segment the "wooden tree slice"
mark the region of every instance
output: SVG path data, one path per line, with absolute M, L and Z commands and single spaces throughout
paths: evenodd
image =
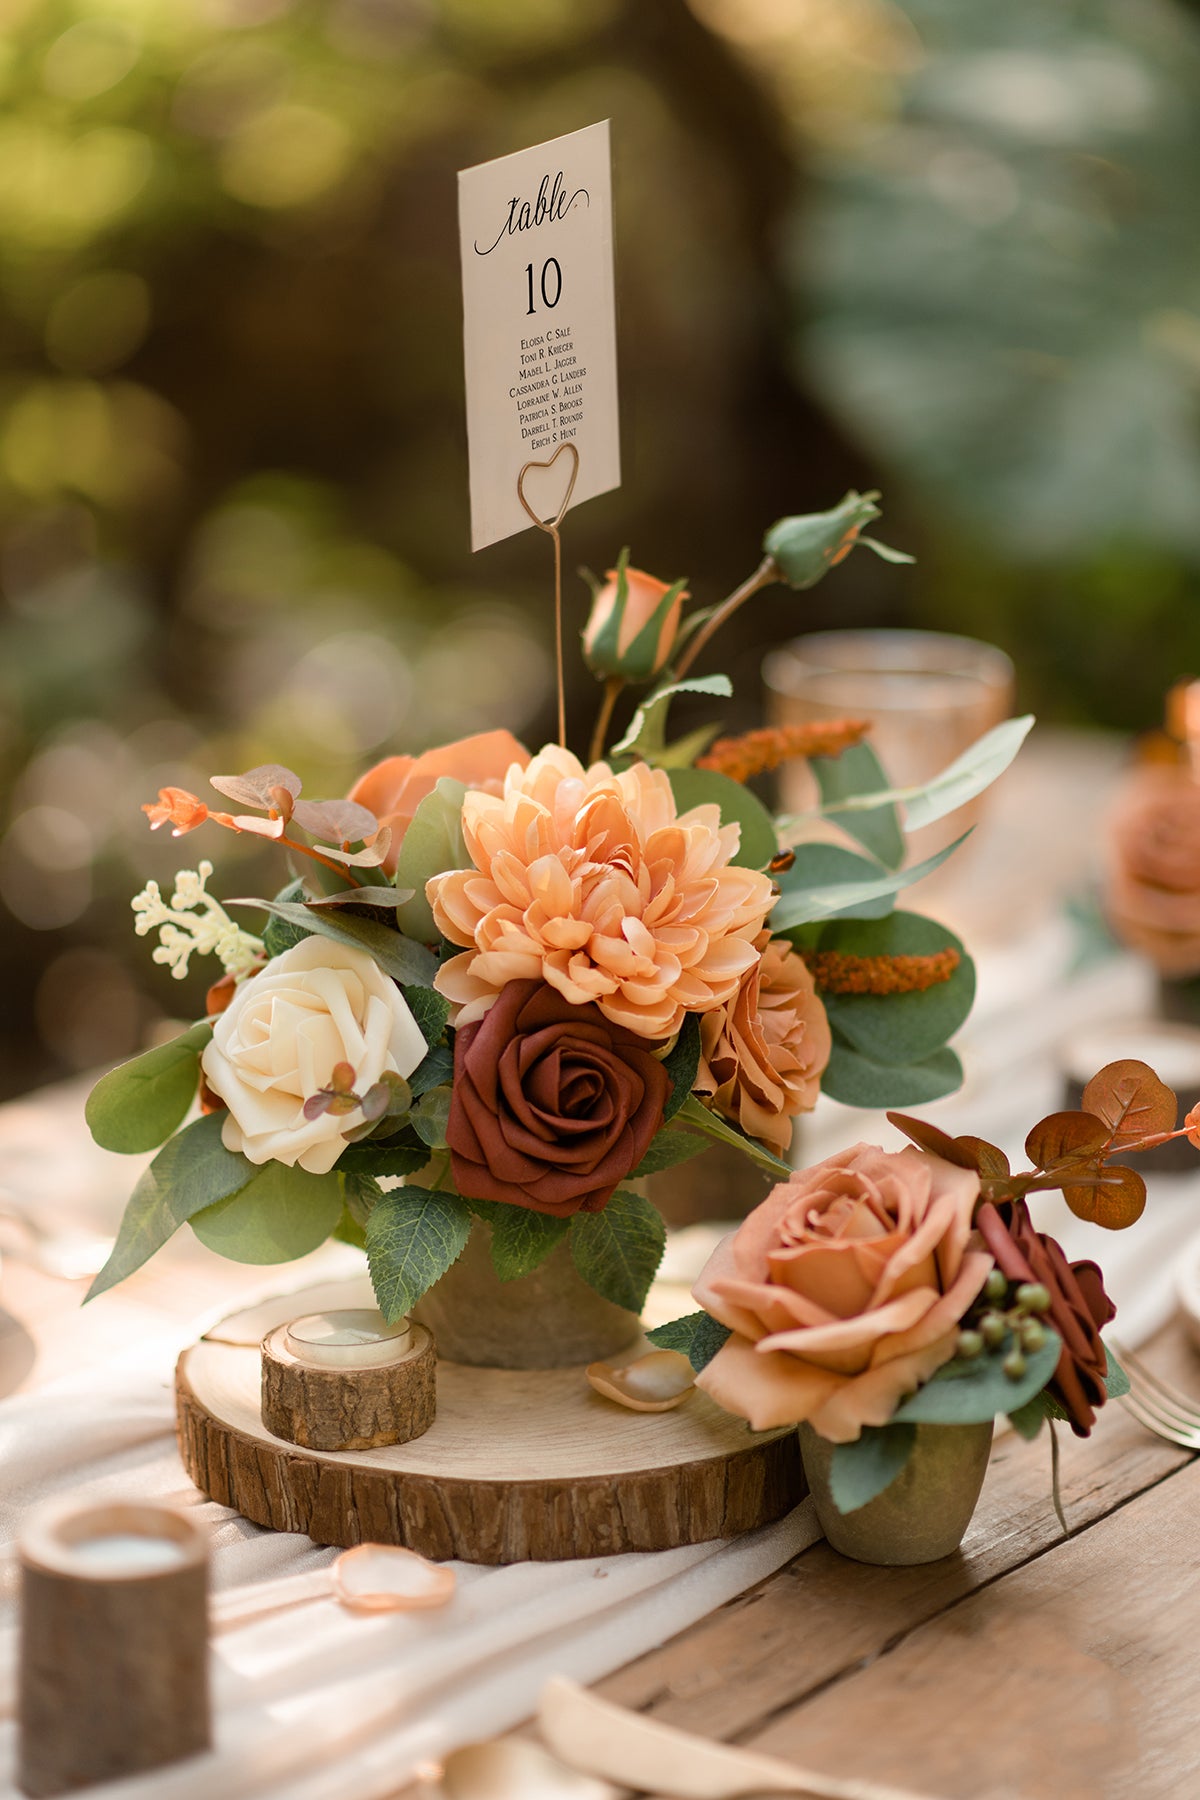
M 347 1546 L 366 1541 L 405 1545 L 427 1556 L 496 1564 L 663 1549 L 739 1534 L 784 1516 L 805 1494 L 795 1430 L 754 1433 L 698 1391 L 672 1413 L 634 1414 L 592 1392 L 582 1370 L 503 1371 L 439 1362 L 436 1422 L 411 1443 L 351 1452 L 313 1452 L 280 1440 L 264 1429 L 260 1406 L 260 1358 L 257 1346 L 205 1339 L 183 1354 L 175 1372 L 180 1450 L 189 1475 L 206 1494 L 265 1527 L 306 1533 L 318 1543 Z M 293 1311 L 304 1311 L 304 1296 L 295 1296 Z

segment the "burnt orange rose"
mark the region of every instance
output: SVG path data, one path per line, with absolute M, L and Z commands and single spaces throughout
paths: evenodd
M 500 794 L 508 767 L 514 763 L 523 768 L 530 762 L 530 754 L 508 730 L 498 730 L 474 735 L 430 750 L 419 756 L 397 755 L 384 759 L 359 778 L 347 797 L 372 812 L 391 833 L 390 851 L 382 866 L 387 875 L 394 875 L 400 844 L 419 804 L 432 791 L 441 777 L 449 777 L 490 794 Z
M 711 1097 L 715 1109 L 751 1136 L 784 1154 L 791 1143 L 793 1116 L 814 1109 L 831 1049 L 831 1032 L 810 971 L 788 941 L 770 938 L 768 930 L 759 938 L 760 961 L 747 972 L 732 1003 L 701 1017 L 702 1057 L 695 1090 Z
M 1149 764 L 1134 770 L 1121 788 L 1110 821 L 1104 903 L 1113 929 L 1127 945 L 1147 955 L 1165 976 L 1187 976 L 1200 972 L 1200 786 L 1183 765 Z
M 805 1421 L 834 1443 L 856 1440 L 865 1426 L 887 1424 L 898 1404 L 955 1354 L 958 1323 L 983 1286 L 993 1261 L 972 1236 L 972 1210 L 979 1191 L 979 1175 L 912 1147 L 893 1154 L 862 1143 L 794 1176 L 775 1190 L 715 1252 L 693 1290 L 697 1302 L 734 1334 L 696 1380 L 718 1403 L 760 1430 Z

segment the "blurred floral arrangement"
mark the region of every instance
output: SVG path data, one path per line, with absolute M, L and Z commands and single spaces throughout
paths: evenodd
M 1014 1173 L 1003 1150 L 975 1136 L 951 1136 L 925 1121 L 892 1111 L 888 1119 L 913 1142 L 895 1153 L 862 1143 L 789 1177 L 715 1251 L 692 1291 L 703 1310 L 651 1332 L 655 1345 L 688 1355 L 701 1388 L 756 1429 L 803 1423 L 833 1445 L 829 1491 L 839 1514 L 852 1513 L 892 1486 L 913 1454 L 918 1424 L 978 1425 L 1004 1414 L 1027 1440 L 1058 1420 L 1087 1437 L 1106 1398 L 1128 1390 L 1128 1382 L 1100 1335 L 1116 1314 L 1094 1261 L 1070 1262 L 1058 1242 L 1033 1224 L 1028 1197 L 1059 1189 L 1074 1215 L 1114 1231 L 1135 1224 L 1146 1203 L 1145 1181 L 1120 1158 L 1185 1136 L 1200 1149 L 1200 1105 L 1177 1128 L 1178 1098 L 1145 1063 L 1125 1059 L 1104 1067 L 1084 1088 L 1081 1109 L 1053 1114 L 1033 1126 L 1024 1145 L 1031 1167 Z M 1054 1499 L 1062 1526 L 1057 1450 L 1054 1444 Z
M 626 552 L 594 591 L 582 648 L 604 691 L 587 767 L 561 743 L 532 754 L 506 731 L 485 732 L 416 756 L 391 756 L 362 775 L 346 799 L 307 801 L 298 775 L 278 764 L 212 780 L 233 813 L 172 787 L 144 808 L 152 825 L 186 835 L 206 824 L 272 839 L 290 860 L 292 878 L 273 899 L 216 900 L 209 861 L 180 873 L 168 900 L 152 882 L 133 901 L 139 934 L 158 933 L 154 958 L 181 976 L 193 955 L 215 955 L 224 972 L 209 990 L 207 1017 L 98 1082 L 86 1111 L 96 1141 L 115 1152 L 159 1151 L 137 1185 L 95 1295 L 126 1277 L 187 1221 L 205 1244 L 238 1261 L 294 1260 L 334 1234 L 365 1247 L 378 1304 L 389 1321 L 405 1315 L 461 1254 L 476 1217 L 490 1227 L 493 1268 L 504 1281 L 533 1272 L 568 1233 L 574 1268 L 604 1298 L 639 1311 L 663 1250 L 663 1220 L 633 1183 L 720 1141 L 783 1177 L 794 1121 L 824 1093 L 861 1106 L 921 1104 L 958 1086 L 962 1068 L 948 1041 L 970 1011 L 975 973 L 963 946 L 940 924 L 894 907 L 897 894 L 944 861 L 956 844 L 907 869 L 900 806 L 911 829 L 946 815 L 981 791 L 1013 758 L 1031 721 L 1009 720 L 921 789 L 891 787 L 857 719 L 720 739 L 714 723 L 669 740 L 668 713 L 678 695 L 728 696 L 727 678 L 687 674 L 722 622 L 770 581 L 808 589 L 862 542 L 890 560 L 907 560 L 862 535 L 878 496 L 851 493 L 831 512 L 784 518 L 767 533 L 758 570 L 720 605 L 684 613 L 687 591 L 630 568 Z M 808 757 L 820 799 L 805 815 L 775 817 L 746 782 L 791 757 Z M 614 705 L 627 685 L 647 689 L 622 736 L 609 741 Z M 241 929 L 225 907 L 252 907 L 267 915 L 261 938 Z
M 1200 782 L 1197 778 L 1197 755 L 1200 748 L 1200 684 L 1185 679 L 1167 693 L 1165 730 L 1151 734 L 1118 790 L 1108 824 L 1104 878 L 1104 910 L 1114 933 L 1127 947 L 1147 957 L 1166 981 L 1188 980 L 1200 974 Z

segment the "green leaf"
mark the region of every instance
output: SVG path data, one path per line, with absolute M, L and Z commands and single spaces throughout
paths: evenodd
M 1013 1427 L 1024 1440 L 1031 1441 L 1036 1438 L 1047 1418 L 1046 1395 L 1044 1391 L 1035 1395 L 1022 1406 L 1009 1411 L 1008 1416 Z
M 654 760 L 655 766 L 668 770 L 692 766 L 707 749 L 720 732 L 722 727 L 719 721 L 700 727 L 671 742 L 655 754 Z
M 792 847 L 795 858 L 792 867 L 779 873 L 775 878 L 784 899 L 810 890 L 817 891 L 851 883 L 874 882 L 886 873 L 879 863 L 835 844 L 822 842 L 803 842 Z M 885 917 L 892 909 L 894 902 L 890 893 L 843 908 L 836 916 L 859 917 L 872 919 Z M 779 927 L 776 921 L 782 902 L 777 905 L 771 920 L 773 929 L 789 930 L 788 926 Z
M 226 1150 L 221 1139 L 224 1113 L 212 1113 L 194 1121 L 166 1144 L 142 1175 L 125 1210 L 111 1254 L 86 1295 L 88 1301 L 125 1279 L 162 1247 L 177 1229 L 195 1214 L 245 1187 L 256 1171 L 241 1153 Z
M 448 1001 L 432 987 L 420 986 L 404 986 L 402 992 L 414 1019 L 426 1041 L 431 1048 L 440 1044 L 449 1018 L 450 1006 Z
M 905 801 L 906 829 L 913 833 L 953 812 L 986 790 L 1013 762 L 1034 722 L 1033 715 L 1024 715 L 1004 722 L 985 734 L 969 749 Z
M 887 1489 L 903 1470 L 912 1452 L 916 1437 L 916 1426 L 894 1420 L 881 1427 L 865 1426 L 858 1440 L 835 1444 L 831 1457 L 829 1475 L 831 1496 L 839 1512 L 845 1515 L 861 1508 Z
M 745 1136 L 710 1110 L 695 1095 L 689 1095 L 678 1112 L 680 1122 L 701 1132 L 717 1141 L 739 1150 L 766 1169 L 785 1178 L 792 1173 L 790 1165 L 776 1156 L 764 1146 Z
M 970 835 L 970 830 L 952 843 L 923 861 L 902 870 L 887 873 L 881 872 L 865 880 L 800 889 L 787 886 L 771 915 L 772 930 L 785 930 L 790 926 L 836 917 L 880 918 L 891 912 L 890 904 L 881 908 L 881 903 L 899 891 L 923 879 L 947 861 Z
M 731 861 L 741 866 L 762 870 L 779 852 L 778 838 L 773 817 L 747 786 L 713 770 L 684 768 L 669 770 L 669 777 L 678 810 L 681 814 L 698 805 L 715 804 L 719 808 L 722 825 L 737 824 L 740 828 L 739 848 Z
M 718 674 L 690 679 L 660 687 L 646 699 L 636 711 L 625 735 L 610 751 L 611 756 L 639 756 L 653 764 L 666 746 L 666 722 L 671 701 L 679 693 L 691 693 L 728 698 L 733 692 L 728 677 Z
M 432 792 L 421 801 L 407 829 L 397 857 L 395 885 L 413 890 L 413 898 L 396 911 L 400 928 L 422 944 L 436 942 L 439 934 L 425 891 L 427 881 L 436 874 L 473 866 L 462 833 L 461 814 L 466 785 L 448 777 L 441 777 Z
M 303 926 L 288 922 L 278 917 L 270 916 L 263 930 L 262 939 L 268 958 L 278 956 L 313 932 L 307 921 Z M 275 897 L 276 902 L 298 904 L 306 899 L 306 891 L 303 879 L 298 877 L 286 885 Z
M 1061 1340 L 1047 1327 L 1045 1344 L 1038 1351 L 1025 1353 L 1026 1373 L 1016 1381 L 1004 1373 L 1002 1362 L 1014 1345 L 1011 1333 L 998 1350 L 970 1359 L 956 1357 L 912 1395 L 902 1402 L 893 1415 L 894 1421 L 923 1422 L 949 1425 L 985 1422 L 998 1414 L 1018 1412 L 1041 1391 L 1053 1377 L 1061 1350 Z
M 453 1090 L 448 1086 L 438 1086 L 427 1091 L 413 1108 L 409 1116 L 409 1123 L 423 1142 L 432 1150 L 444 1150 Z
M 580 1276 L 601 1296 L 626 1309 L 639 1313 L 662 1257 L 665 1244 L 665 1226 L 657 1210 L 641 1195 L 628 1190 L 618 1190 L 600 1212 L 577 1212 L 570 1221 L 570 1243 L 573 1262 Z
M 368 1264 L 378 1306 L 390 1324 L 408 1315 L 421 1297 L 447 1271 L 464 1249 L 471 1227 L 471 1213 L 466 1203 L 455 1194 L 409 1186 L 385 1194 L 371 1213 L 366 1229 Z
M 1105 1380 L 1106 1392 L 1109 1399 L 1118 1398 L 1130 1392 L 1131 1385 L 1127 1373 L 1117 1360 L 1106 1341 L 1104 1345 L 1107 1362 Z
M 262 909 L 300 930 L 366 951 L 384 972 L 400 983 L 430 987 L 437 970 L 436 960 L 427 948 L 378 921 L 359 917 L 340 909 L 334 912 L 318 910 L 296 903 L 243 898 L 225 901 L 226 906 L 248 906 Z
M 676 1350 L 687 1356 L 693 1368 L 697 1373 L 704 1369 L 723 1346 L 731 1334 L 730 1329 L 703 1311 L 699 1311 L 668 1323 L 646 1333 L 648 1340 L 659 1348 Z
M 526 1276 L 538 1268 L 568 1233 L 570 1220 L 539 1213 L 531 1209 L 510 1204 L 472 1200 L 469 1207 L 491 1228 L 491 1257 L 494 1270 L 502 1283 Z
M 798 591 L 811 588 L 858 543 L 872 541 L 860 538 L 861 528 L 881 516 L 876 489 L 863 494 L 850 489 L 836 507 L 821 513 L 785 517 L 775 522 L 763 537 L 763 548 L 778 566 L 778 578 Z M 904 552 L 888 551 L 886 560 L 913 561 Z M 881 552 L 883 548 L 872 543 L 872 547 Z
M 820 940 L 820 950 L 860 956 L 934 955 L 947 948 L 959 950 L 961 961 L 948 979 L 922 992 L 890 995 L 840 995 L 824 992 L 821 997 L 829 1020 L 839 1039 L 872 1062 L 895 1068 L 925 1063 L 965 1023 L 975 999 L 975 969 L 960 940 L 943 925 L 915 913 L 897 912 L 886 920 L 871 923 L 839 922 L 829 925 Z
M 338 1159 L 337 1169 L 346 1174 L 365 1174 L 376 1178 L 406 1176 L 418 1172 L 428 1164 L 430 1156 L 429 1150 L 424 1144 L 394 1143 L 384 1140 L 372 1140 L 348 1147 Z
M 371 1212 L 383 1197 L 383 1192 L 374 1176 L 364 1171 L 343 1168 L 340 1162 L 337 1167 L 342 1184 L 342 1193 L 345 1209 L 360 1230 L 364 1229 Z
M 123 1064 L 101 1078 L 91 1092 L 85 1106 L 85 1119 L 96 1142 L 107 1150 L 127 1154 L 142 1153 L 163 1144 L 184 1120 L 198 1089 L 200 1053 L 212 1036 L 212 1024 L 202 1020 L 164 1045 L 160 1045 Z
M 414 1096 L 421 1096 L 433 1088 L 451 1081 L 453 1076 L 453 1052 L 448 1046 L 439 1044 L 434 1046 L 409 1078 L 409 1085 Z
M 835 1033 L 829 1062 L 821 1082 L 822 1092 L 844 1104 L 869 1109 L 882 1109 L 928 1103 L 955 1091 L 962 1084 L 962 1066 L 956 1052 L 944 1047 L 922 1062 L 901 1066 L 878 1063 L 851 1048 Z
M 834 758 L 812 758 L 810 764 L 821 794 L 823 814 L 834 817 L 837 824 L 888 868 L 897 869 L 904 860 L 905 842 L 895 805 L 883 798 L 868 807 L 850 811 L 841 810 L 847 801 L 887 788 L 887 777 L 870 743 L 863 742 L 850 747 Z
M 189 1220 L 196 1235 L 208 1248 L 234 1261 L 258 1265 L 293 1261 L 311 1252 L 332 1235 L 342 1215 L 342 1184 L 336 1169 L 323 1176 L 270 1161 L 255 1171 L 247 1186 L 195 1215 Z
M 672 1090 L 664 1108 L 663 1125 L 672 1120 L 691 1095 L 698 1071 L 702 1045 L 699 1019 L 693 1014 L 687 1014 L 678 1035 L 675 1045 L 664 1061 L 664 1067 L 672 1083 Z
M 687 1131 L 659 1131 L 650 1143 L 644 1156 L 633 1172 L 632 1179 L 640 1179 L 681 1164 L 709 1148 L 704 1139 Z

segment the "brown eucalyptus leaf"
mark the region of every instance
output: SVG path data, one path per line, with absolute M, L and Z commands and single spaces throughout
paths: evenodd
M 982 1177 L 1007 1178 L 1011 1172 L 1009 1159 L 1003 1150 L 983 1139 L 969 1135 L 960 1135 L 952 1141 L 963 1150 Z
M 886 1116 L 890 1122 L 920 1148 L 960 1167 L 974 1169 L 976 1165 L 969 1155 L 959 1147 L 958 1142 L 939 1128 L 915 1117 L 890 1110 Z
M 1026 1139 L 1025 1150 L 1032 1163 L 1040 1169 L 1047 1169 L 1067 1158 L 1101 1151 L 1108 1145 L 1110 1133 L 1106 1123 L 1091 1112 L 1081 1110 L 1057 1112 L 1046 1117 L 1032 1128 Z
M 378 830 L 378 820 L 368 809 L 346 799 L 331 799 L 313 802 L 301 800 L 295 803 L 292 813 L 294 821 L 304 829 L 320 839 L 338 843 L 360 842 Z
M 1086 1086 L 1082 1100 L 1083 1107 L 1103 1120 L 1108 1127 L 1115 1145 L 1129 1144 L 1144 1136 L 1174 1130 L 1178 1111 L 1178 1102 L 1175 1094 L 1146 1063 L 1133 1059 L 1126 1059 L 1109 1064 L 1098 1072 Z
M 242 804 L 267 809 L 273 807 L 272 789 L 283 788 L 293 799 L 301 793 L 302 783 L 300 777 L 283 765 L 267 764 L 257 766 L 239 776 L 210 776 L 210 785 L 227 797 Z
M 1135 1223 L 1144 1210 L 1147 1192 L 1145 1181 L 1139 1172 L 1125 1165 L 1107 1164 L 1098 1168 L 1096 1180 L 1085 1185 L 1064 1186 L 1062 1191 L 1069 1207 L 1076 1216 L 1110 1230 L 1122 1230 Z

